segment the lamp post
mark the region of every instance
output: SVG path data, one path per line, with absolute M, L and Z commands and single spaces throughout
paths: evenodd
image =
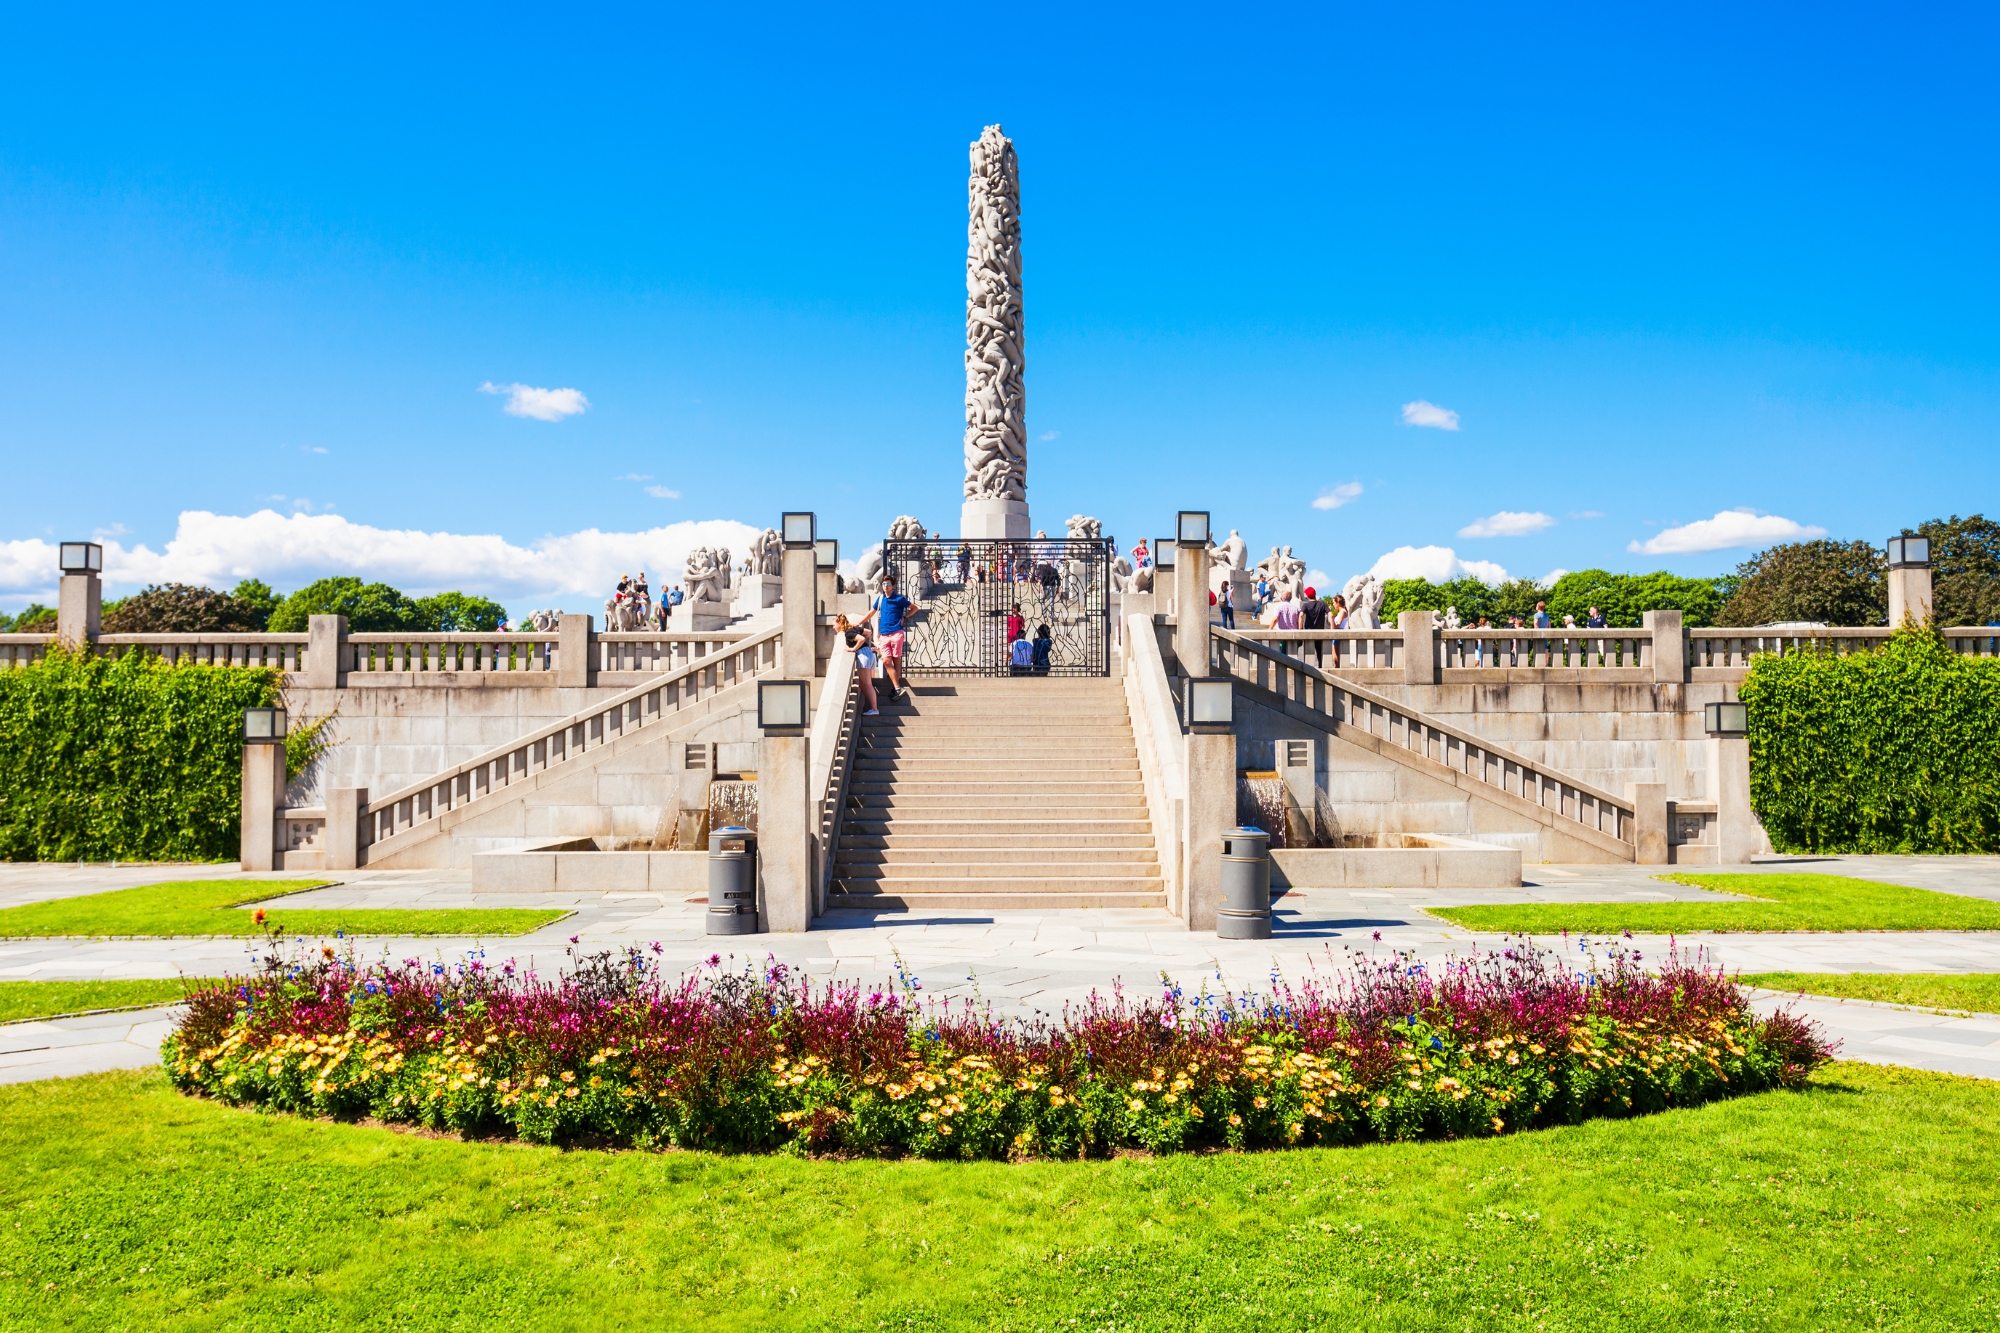
M 1748 864 L 1765 846 L 1765 836 L 1751 803 L 1747 705 L 1726 700 L 1704 704 L 1703 723 L 1708 739 L 1708 764 L 1711 793 L 1716 803 L 1718 839 L 1718 861 L 1722 864 Z
M 840 590 L 838 574 L 839 544 L 836 539 L 822 538 L 816 540 L 814 547 L 814 564 L 818 615 L 832 614 Z
M 1182 850 L 1186 891 L 1182 909 L 1190 931 L 1214 932 L 1217 927 L 1224 838 L 1237 823 L 1237 755 L 1234 731 L 1234 685 L 1228 676 L 1183 678 L 1183 713 L 1188 730 L 1185 739 L 1187 798 L 1184 823 L 1186 840 Z
M 1905 533 L 1888 539 L 1884 546 L 1887 559 L 1888 622 L 1892 629 L 1902 627 L 1906 623 L 1921 624 L 1932 618 L 1933 594 L 1929 538 L 1918 535 Z
M 1162 543 L 1163 550 L 1173 550 L 1175 634 L 1175 650 L 1183 675 L 1197 677 L 1209 675 L 1211 650 L 1208 563 L 1209 515 L 1207 511 L 1179 511 L 1176 516 L 1173 544 Z
M 284 801 L 286 778 L 285 741 L 287 730 L 287 712 L 281 705 L 244 709 L 241 730 L 242 750 L 239 855 L 243 871 L 266 871 L 280 868 L 277 823 Z
M 786 511 L 781 516 L 780 533 L 783 545 L 782 559 L 780 671 L 794 679 L 809 679 L 817 674 L 817 618 L 820 608 L 817 566 L 816 514 L 808 511 Z
M 96 640 L 101 627 L 101 594 L 102 548 L 97 542 L 61 542 L 57 548 L 60 574 L 57 633 L 61 642 L 74 647 Z
M 801 679 L 759 680 L 757 690 L 757 724 L 761 733 L 758 779 L 758 845 L 761 863 L 761 916 L 764 928 L 773 931 L 805 931 L 809 926 L 812 904 L 812 840 L 814 829 L 810 811 L 809 770 L 810 681 Z
M 1178 511 L 1176 519 L 1176 540 L 1178 545 L 1208 547 L 1210 540 L 1210 513 L 1206 511 Z

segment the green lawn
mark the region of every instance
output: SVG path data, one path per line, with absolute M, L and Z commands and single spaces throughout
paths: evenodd
M 1426 911 L 1469 929 L 1535 934 L 1614 934 L 1623 930 L 1656 934 L 1710 932 L 2000 929 L 2000 903 L 1842 876 L 1820 874 L 1692 872 L 1657 876 L 1662 880 L 1732 895 L 1714 902 L 1509 904 L 1430 908 Z
M 258 936 L 275 927 L 288 935 L 329 936 L 341 930 L 351 935 L 469 935 L 502 936 L 523 934 L 567 915 L 564 910 L 523 908 L 426 910 L 290 909 L 272 899 L 329 883 L 323 880 L 253 881 L 238 879 L 172 882 L 34 903 L 0 910 L 0 938 L 67 936 Z M 253 916 L 256 905 L 264 908 L 268 919 L 260 925 Z
M 0 1087 L 0 1328 L 499 1329 L 1220 1329 L 1655 1330 L 1988 1329 L 2000 1318 L 2000 1155 L 1990 1130 L 2000 1112 L 2000 1083 L 1840 1063 L 1802 1092 L 1767 1094 L 1660 1116 L 1473 1141 L 1082 1163 L 963 1164 L 574 1151 L 450 1140 L 238 1110 L 175 1095 L 157 1070 Z
M 213 979 L 187 979 L 176 978 L 68 981 L 0 981 L 0 1023 L 90 1010 L 169 1003 L 180 1000 L 192 987 L 213 984 Z
M 1986 1013 L 2000 1013 L 2000 974 L 1959 974 L 1915 973 L 1907 974 L 1776 972 L 1744 975 L 1739 979 L 1744 985 L 1823 996 Z

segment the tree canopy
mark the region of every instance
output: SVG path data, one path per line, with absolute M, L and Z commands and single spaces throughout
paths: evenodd
M 253 603 L 208 588 L 174 583 L 151 586 L 110 606 L 102 617 L 102 631 L 115 634 L 218 632 L 243 632 L 263 629 L 267 614 Z
M 1741 583 L 1718 617 L 1718 625 L 1747 626 L 1800 621 L 1852 627 L 1879 625 L 1886 622 L 1885 557 L 1882 550 L 1869 542 L 1824 539 L 1778 545 L 1759 552 L 1737 568 Z

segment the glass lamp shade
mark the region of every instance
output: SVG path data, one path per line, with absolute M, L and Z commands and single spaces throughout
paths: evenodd
M 242 739 L 246 744 L 261 743 L 283 743 L 287 732 L 287 715 L 285 709 L 277 707 L 244 709 Z
M 1233 724 L 1233 681 L 1227 677 L 1187 678 L 1186 683 L 1186 713 L 1190 727 L 1202 730 L 1226 730 Z
M 829 572 L 836 569 L 839 561 L 838 552 L 838 541 L 834 539 L 819 539 L 814 543 L 816 571 Z
M 777 680 L 758 682 L 758 727 L 763 730 L 803 729 L 809 724 L 808 681 Z
M 781 538 L 785 545 L 793 547 L 814 546 L 816 539 L 816 518 L 813 512 L 784 512 L 781 517 Z
M 1178 544 L 1204 547 L 1208 544 L 1210 536 L 1210 513 L 1206 511 L 1179 511 L 1177 515 L 1176 531 Z
M 1886 544 L 1887 562 L 1892 568 L 1917 567 L 1928 566 L 1930 562 L 1929 539 L 1921 536 L 1898 536 L 1890 538 Z
M 1155 567 L 1159 570 L 1171 570 L 1175 568 L 1175 545 L 1170 539 L 1162 538 L 1155 541 L 1153 550 Z
M 59 544 L 59 566 L 62 574 L 102 573 L 102 546 L 96 543 L 82 542 L 67 542 Z
M 1747 705 L 1739 702 L 1708 703 L 1704 707 L 1704 726 L 1707 734 L 1713 737 L 1733 738 L 1745 736 L 1747 732 Z

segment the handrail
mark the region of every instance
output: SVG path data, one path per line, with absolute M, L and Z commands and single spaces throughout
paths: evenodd
M 550 769 L 613 740 L 631 730 L 651 725 L 708 696 L 702 677 L 712 674 L 712 690 L 724 689 L 775 668 L 782 627 L 775 627 L 734 646 L 730 652 L 713 654 L 623 692 L 432 777 L 370 800 L 360 819 L 364 844 L 380 843 L 500 789 Z
M 1121 650 L 1126 654 L 1122 677 L 1147 799 L 1156 855 L 1169 890 L 1169 905 L 1174 911 L 1185 912 L 1182 845 L 1187 796 L 1186 757 L 1181 728 L 1151 616 L 1137 613 L 1125 619 Z
M 1445 671 L 1505 667 L 1550 668 L 1653 669 L 1654 631 L 1647 627 L 1592 628 L 1575 626 L 1491 626 L 1477 629 L 1438 630 L 1438 663 Z
M 824 685 L 809 735 L 810 788 L 818 854 L 814 911 L 823 913 L 833 873 L 841 816 L 854 748 L 854 731 L 858 721 L 858 683 L 854 651 L 838 641 L 828 665 Z
M 1267 648 L 1232 631 L 1211 628 L 1222 665 L 1232 677 L 1328 716 L 1334 723 L 1355 728 L 1544 809 L 1554 808 L 1587 828 L 1636 846 L 1636 810 L 1632 802 L 1483 739 L 1467 730 L 1409 708 L 1383 696 Z M 1319 691 L 1291 688 L 1285 673 L 1322 686 Z M 1267 685 L 1257 663 L 1264 662 L 1273 678 Z M 1373 724 L 1377 715 L 1384 720 L 1379 733 Z M 1552 789 L 1557 801 L 1553 808 L 1547 799 Z

